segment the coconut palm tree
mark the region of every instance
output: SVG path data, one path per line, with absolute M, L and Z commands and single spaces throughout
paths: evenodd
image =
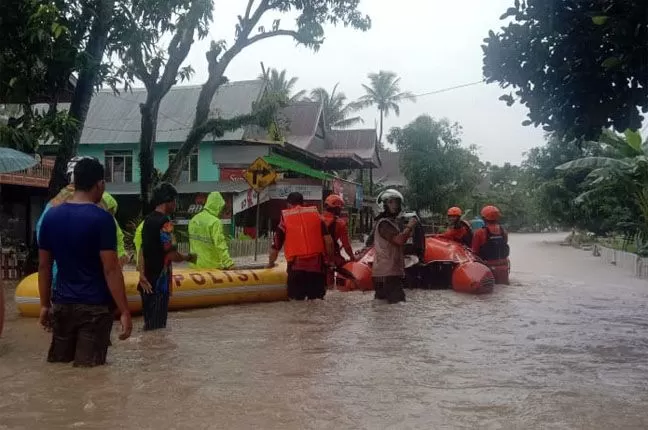
M 295 86 L 299 78 L 293 77 L 287 80 L 286 73 L 287 73 L 285 69 L 279 71 L 273 68 L 269 68 L 265 72 L 260 74 L 258 78 L 267 81 L 267 86 L 266 88 L 269 93 L 277 94 L 286 97 L 284 98 L 290 102 L 298 101 L 302 99 L 306 93 L 306 91 L 302 90 L 292 95 Z
M 323 104 L 323 111 L 325 122 L 328 128 L 347 128 L 364 122 L 360 116 L 349 117 L 356 109 L 355 104 L 346 104 L 346 95 L 342 92 L 337 92 L 338 84 L 336 84 L 330 94 L 323 88 L 317 88 L 311 91 L 310 100 Z
M 401 92 L 400 85 L 400 79 L 395 72 L 381 70 L 379 73 L 370 73 L 368 77 L 370 81 L 369 85 L 362 85 L 366 93 L 353 105 L 358 108 L 363 108 L 371 106 L 376 106 L 380 114 L 379 137 L 379 144 L 382 144 L 383 127 L 384 117 L 388 117 L 392 110 L 397 117 L 400 113 L 399 105 L 403 100 L 415 101 L 415 96 L 409 92 Z

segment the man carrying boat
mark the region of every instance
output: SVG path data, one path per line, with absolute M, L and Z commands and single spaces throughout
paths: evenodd
M 495 277 L 496 283 L 504 284 L 508 284 L 508 280 L 509 264 L 508 259 L 510 251 L 507 232 L 499 223 L 501 216 L 500 210 L 496 206 L 488 205 L 481 210 L 481 216 L 484 220 L 486 224 L 484 228 L 477 230 L 473 236 L 472 247 L 472 251 L 482 259 L 491 269 Z
M 304 199 L 301 193 L 293 192 L 287 196 L 288 209 L 282 210 L 281 221 L 275 235 L 273 244 L 270 252 L 268 267 L 274 267 L 280 251 L 283 247 L 288 266 L 288 274 L 287 285 L 289 298 L 295 300 L 306 300 L 323 299 L 326 293 L 326 261 L 332 261 L 333 255 L 333 240 L 316 207 L 304 207 Z
M 347 224 L 344 220 L 340 218 L 341 213 L 344 206 L 344 202 L 342 198 L 335 194 L 331 194 L 326 199 L 324 203 L 324 212 L 322 217 L 330 235 L 333 241 L 334 253 L 333 262 L 336 267 L 342 267 L 348 261 L 355 261 L 353 250 L 350 242 Z M 332 288 L 334 281 L 334 270 L 327 270 L 327 286 Z M 348 260 L 343 257 L 341 253 L 342 247 L 348 256 Z
M 230 269 L 235 265 L 229 254 L 228 246 L 226 240 L 223 229 L 223 225 L 219 217 L 222 211 L 225 207 L 225 201 L 219 191 L 210 193 L 202 210 L 191 219 L 188 228 L 190 248 L 193 254 L 197 254 L 197 263 L 190 265 L 194 268 L 201 269 L 208 269 L 212 268 L 221 269 Z
M 402 195 L 398 190 L 388 189 L 379 195 L 377 202 L 383 208 L 383 212 L 378 218 L 374 231 L 373 243 L 375 250 L 375 255 L 372 270 L 372 274 L 375 291 L 375 299 L 385 299 L 391 304 L 405 301 L 405 293 L 403 287 L 403 279 L 405 275 L 405 269 L 404 246 L 412 234 L 417 223 L 417 219 L 413 216 L 409 221 L 403 232 L 400 231 L 397 221 L 397 217 L 401 213 L 404 200 Z
M 472 230 L 470 224 L 461 218 L 462 216 L 462 210 L 458 207 L 451 207 L 447 213 L 449 224 L 448 229 L 443 233 L 436 236 L 438 237 L 454 241 L 469 247 L 472 245 Z

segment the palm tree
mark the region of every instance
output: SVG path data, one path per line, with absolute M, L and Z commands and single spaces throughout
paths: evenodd
M 409 92 L 401 92 L 400 87 L 400 79 L 395 72 L 381 70 L 379 73 L 370 73 L 368 77 L 370 81 L 370 85 L 362 85 L 366 93 L 354 105 L 358 108 L 363 108 L 371 106 L 376 106 L 380 113 L 380 122 L 379 137 L 378 141 L 380 145 L 382 140 L 384 116 L 386 118 L 393 111 L 397 117 L 400 113 L 399 103 L 405 100 L 415 101 L 415 96 Z
M 326 126 L 329 128 L 347 128 L 365 121 L 359 116 L 350 117 L 351 113 L 357 110 L 355 104 L 345 104 L 347 97 L 343 92 L 337 92 L 337 83 L 330 94 L 323 88 L 316 88 L 311 93 L 310 100 L 323 104 L 323 112 Z
M 273 68 L 269 68 L 265 72 L 260 74 L 258 78 L 267 82 L 267 86 L 266 88 L 269 93 L 277 94 L 282 96 L 290 102 L 298 101 L 303 98 L 306 93 L 305 89 L 300 91 L 291 96 L 294 88 L 299 78 L 293 77 L 287 80 L 286 73 L 286 69 L 279 71 Z

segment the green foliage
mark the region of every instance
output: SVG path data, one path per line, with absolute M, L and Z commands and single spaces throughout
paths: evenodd
M 510 7 L 501 18 L 511 21 L 497 33 L 490 31 L 484 46 L 484 75 L 488 83 L 497 81 L 502 88 L 512 87 L 515 92 L 500 97 L 511 106 L 516 98 L 527 107 L 529 119 L 523 125 L 543 125 L 545 130 L 569 137 L 596 139 L 602 129 L 612 127 L 619 131 L 640 129 L 643 118 L 639 110 L 648 111 L 648 69 L 646 59 L 648 55 L 648 29 L 645 0 L 515 0 L 514 7 Z
M 610 220 L 616 221 L 616 225 L 609 226 L 611 229 L 624 230 L 628 234 L 636 234 L 642 242 L 648 242 L 648 183 L 648 145 L 642 144 L 641 134 L 631 132 L 626 132 L 624 137 L 610 133 L 605 133 L 605 141 L 599 144 L 605 152 L 604 156 L 586 156 L 557 166 L 557 170 L 569 172 L 580 170 L 589 172 L 583 181 L 581 192 L 574 200 L 578 206 L 592 207 L 600 211 L 613 204 L 617 210 L 607 215 Z
M 424 114 L 403 128 L 394 128 L 389 132 L 388 141 L 396 146 L 401 154 L 401 169 L 408 182 L 408 205 L 420 210 L 427 209 L 437 212 L 442 212 L 465 196 L 471 194 L 480 181 L 480 163 L 474 149 L 461 146 L 461 127 L 456 123 L 452 124 L 446 119 L 436 120 Z
M 235 41 L 230 46 L 223 41 L 213 42 L 206 55 L 208 63 L 208 78 L 202 87 L 196 107 L 196 114 L 191 131 L 164 175 L 165 180 L 173 182 L 177 181 L 186 158 L 200 142 L 206 133 L 223 127 L 210 118 L 210 105 L 214 95 L 222 83 L 226 82 L 225 72 L 231 61 L 247 47 L 266 39 L 281 36 L 288 36 L 298 43 L 317 50 L 324 41 L 324 25 L 328 23 L 336 25 L 340 24 L 364 31 L 371 27 L 371 19 L 358 10 L 360 0 L 285 0 L 261 1 L 255 6 L 256 1 L 248 0 L 244 14 L 238 16 L 238 22 L 235 28 Z M 297 16 L 296 25 L 283 29 L 281 19 L 275 19 L 270 29 L 260 24 L 261 20 L 268 15 L 292 13 Z M 257 122 L 266 122 L 262 117 Z

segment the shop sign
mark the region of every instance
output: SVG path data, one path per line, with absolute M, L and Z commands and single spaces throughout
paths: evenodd
M 243 182 L 245 182 L 245 177 L 246 169 L 236 168 L 220 168 L 220 181 Z
M 269 198 L 272 199 L 286 199 L 289 194 L 293 192 L 298 192 L 302 194 L 305 200 L 310 201 L 320 201 L 322 198 L 322 186 L 316 185 L 285 184 L 276 184 L 268 188 Z
M 252 188 L 238 194 L 233 197 L 233 201 L 232 210 L 233 214 L 237 214 L 244 211 L 248 209 L 256 206 L 257 200 L 256 192 Z M 260 203 L 263 203 L 269 200 L 269 194 L 267 189 L 261 191 L 259 198 Z

